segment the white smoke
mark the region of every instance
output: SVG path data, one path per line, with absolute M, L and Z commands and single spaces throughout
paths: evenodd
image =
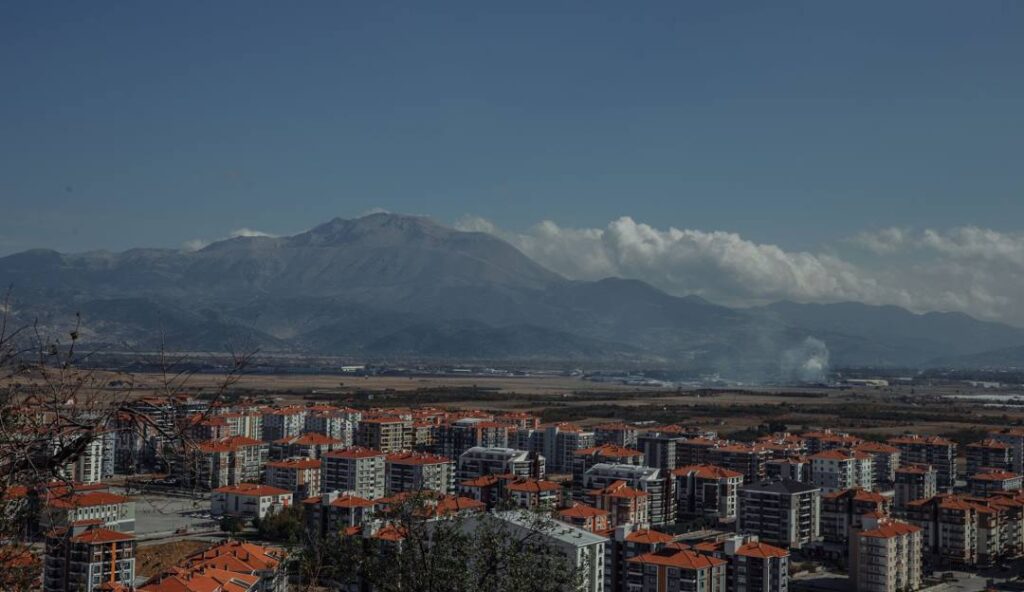
M 829 369 L 829 350 L 824 342 L 814 337 L 808 337 L 800 344 L 783 352 L 781 363 L 781 375 L 783 380 L 817 384 L 827 382 Z

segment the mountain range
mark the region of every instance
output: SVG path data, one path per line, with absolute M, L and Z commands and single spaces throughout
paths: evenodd
M 153 249 L 65 254 L 50 250 L 32 250 L 0 258 L 0 282 L 13 287 L 11 313 L 15 323 L 36 323 L 46 331 L 65 331 L 80 312 L 82 340 L 92 347 L 117 351 L 152 351 L 161 347 L 182 351 L 219 351 L 242 347 L 282 353 L 334 355 L 368 361 L 535 361 L 606 364 L 717 372 L 738 376 L 786 375 L 811 343 L 819 359 L 824 348 L 833 366 L 925 367 L 939 359 L 945 365 L 980 364 L 990 350 L 1002 352 L 1002 363 L 1015 361 L 1006 352 L 1024 353 L 1024 330 L 955 313 L 915 314 L 901 308 L 850 303 L 822 304 L 777 303 L 755 308 L 729 308 L 695 297 L 675 297 L 641 281 L 613 278 L 596 281 L 570 280 L 542 267 L 509 244 L 490 234 L 458 231 L 421 217 L 374 213 L 357 219 L 335 219 L 302 233 L 288 237 L 250 236 L 223 240 L 196 251 Z

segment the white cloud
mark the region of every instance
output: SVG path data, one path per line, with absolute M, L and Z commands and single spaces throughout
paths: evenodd
M 232 231 L 227 237 L 213 240 L 199 239 L 199 238 L 186 241 L 181 245 L 181 250 L 187 252 L 193 252 L 198 251 L 210 245 L 211 243 L 232 238 L 255 237 L 266 237 L 275 238 L 277 235 L 244 227 L 239 229 Z
M 674 294 L 695 294 L 730 305 L 750 305 L 785 299 L 808 302 L 856 301 L 871 304 L 892 304 L 918 311 L 962 311 L 976 316 L 1024 325 L 1024 304 L 1016 295 L 1024 294 L 1024 236 L 971 227 L 943 231 L 890 228 L 864 233 L 831 246 L 827 252 L 789 251 L 772 244 L 752 242 L 735 233 L 672 228 L 660 229 L 623 216 L 602 228 L 563 228 L 550 221 L 541 222 L 523 233 L 508 233 L 486 219 L 465 217 L 456 224 L 461 229 L 487 232 L 500 236 L 546 267 L 575 279 L 596 279 L 613 276 L 641 279 Z M 860 253 L 848 252 L 851 246 Z
M 242 228 L 232 231 L 229 236 L 230 238 L 249 237 L 276 237 L 276 235 L 257 230 L 246 228 Z
M 193 239 L 183 242 L 181 248 L 182 250 L 188 252 L 192 252 L 200 250 L 210 244 L 208 241 L 201 239 Z

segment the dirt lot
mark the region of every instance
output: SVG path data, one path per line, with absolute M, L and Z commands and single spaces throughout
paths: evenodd
M 188 556 L 210 546 L 211 542 L 189 539 L 160 544 L 139 547 L 136 556 L 136 570 L 138 576 L 152 576 L 167 568 L 175 565 Z

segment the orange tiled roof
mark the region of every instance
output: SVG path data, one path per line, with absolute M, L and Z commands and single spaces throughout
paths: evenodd
M 697 465 L 690 465 L 678 468 L 672 471 L 673 476 L 686 476 L 694 473 L 698 477 L 706 479 L 741 478 L 744 477 L 742 473 L 714 465 L 708 464 L 701 464 Z
M 354 459 L 378 457 L 383 457 L 385 456 L 383 452 L 374 449 L 363 447 L 356 446 L 340 450 L 336 450 L 326 453 L 325 457 L 330 458 L 341 458 Z
M 661 565 L 687 570 L 702 570 L 725 565 L 727 561 L 710 556 L 701 554 L 689 549 L 668 548 L 645 554 L 627 560 L 634 563 Z
M 282 489 L 266 485 L 251 483 L 240 483 L 233 486 L 226 486 L 215 489 L 213 492 L 255 497 L 272 496 L 289 494 L 292 492 Z
M 787 550 L 761 542 L 749 542 L 736 549 L 736 555 L 766 559 L 771 558 L 780 558 L 790 556 Z

